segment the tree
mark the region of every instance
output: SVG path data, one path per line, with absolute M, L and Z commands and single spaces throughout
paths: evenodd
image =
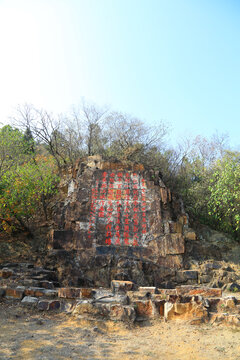
M 15 129 L 8 124 L 0 129 L 0 177 L 13 166 L 17 164 L 21 164 L 26 158 L 26 151 L 25 140 L 23 134 L 17 129 Z
M 173 149 L 170 154 L 171 155 L 168 162 L 169 167 L 166 166 L 164 175 L 163 176 L 164 181 L 177 193 L 182 197 L 187 211 L 192 219 L 211 225 L 216 225 L 213 218 L 209 215 L 208 202 L 210 195 L 209 184 L 210 186 L 210 179 L 213 173 L 216 161 L 222 158 L 227 145 L 227 136 L 215 134 L 210 139 L 200 136 L 193 138 L 184 138 L 177 148 Z
M 103 154 L 106 142 L 106 138 L 104 135 L 104 129 L 106 124 L 106 120 L 108 112 L 108 108 L 103 108 L 99 107 L 94 104 L 87 103 L 83 100 L 80 109 L 73 109 L 74 124 L 73 124 L 75 128 L 81 129 L 81 135 L 83 142 L 83 147 L 86 148 L 86 155 L 91 156 L 97 154 Z
M 230 152 L 228 151 L 223 158 L 217 161 L 211 178 L 209 187 L 210 193 L 210 197 L 208 202 L 209 214 L 215 221 L 219 229 L 238 235 L 240 232 L 240 152 Z
M 146 155 L 151 152 L 159 152 L 163 148 L 164 138 L 167 133 L 168 129 L 167 125 L 162 122 L 160 122 L 158 126 L 147 126 L 140 120 L 129 115 L 117 112 L 113 112 L 107 117 L 106 121 L 105 136 L 107 140 L 105 148 L 105 156 L 116 158 L 120 160 L 127 160 L 139 162 L 144 162 L 145 165 L 149 164 L 150 157 Z
M 35 161 L 32 160 L 21 165 L 17 165 L 11 168 L 3 174 L 0 183 L 0 214 L 1 226 L 4 231 L 25 230 L 30 231 L 30 222 L 36 215 L 42 212 L 47 220 L 47 209 L 50 200 L 57 190 L 56 186 L 59 180 L 53 161 L 52 157 L 47 159 L 42 157 L 37 156 Z

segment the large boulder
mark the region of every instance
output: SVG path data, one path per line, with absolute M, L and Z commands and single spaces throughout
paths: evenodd
M 175 271 L 183 268 L 183 257 L 185 250 L 185 234 L 188 239 L 195 239 L 194 231 L 188 228 L 188 217 L 184 210 L 183 203 L 163 183 L 158 173 L 151 171 L 146 171 L 142 165 L 116 162 L 105 162 L 99 157 L 90 157 L 78 162 L 69 172 L 62 182 L 62 200 L 57 203 L 54 210 L 54 225 L 49 237 L 49 253 L 45 263 L 50 266 L 56 263 L 59 279 L 66 286 L 81 286 L 90 287 L 95 286 L 110 287 L 111 280 L 130 281 L 142 286 L 165 286 L 166 281 L 172 281 L 176 283 Z

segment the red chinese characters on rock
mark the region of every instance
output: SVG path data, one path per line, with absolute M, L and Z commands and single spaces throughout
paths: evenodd
M 115 245 L 120 245 L 121 243 L 120 238 L 120 234 L 121 218 L 121 205 L 119 201 L 117 201 L 117 216 L 115 230 Z
M 107 245 L 111 245 L 112 241 L 112 215 L 113 209 L 112 204 L 112 200 L 109 200 L 108 203 L 107 213 L 107 217 L 106 234 L 106 243 Z
M 107 194 L 107 175 L 108 175 L 106 171 L 102 173 L 102 180 L 99 195 L 99 200 L 101 200 L 99 204 L 99 208 L 98 213 L 99 218 L 104 218 L 105 216 L 105 201 Z
M 112 245 L 137 246 L 141 245 L 142 238 L 147 232 L 146 201 L 146 185 L 145 181 L 140 174 L 136 172 L 116 171 L 103 171 L 98 173 L 94 187 L 92 189 L 92 196 L 91 209 L 88 232 L 90 239 L 93 229 L 99 228 L 101 233 L 104 224 L 105 232 L 105 245 Z M 98 223 L 100 224 L 98 228 Z
M 105 241 L 107 245 L 111 245 L 112 243 L 112 225 L 113 227 L 112 220 L 113 205 L 114 195 L 114 188 L 115 174 L 113 171 L 109 176 L 109 185 L 108 194 L 107 211 L 106 218 L 107 222 L 106 229 L 106 239 Z
M 103 172 L 102 177 L 102 181 L 100 189 L 99 199 L 102 200 L 106 199 L 107 189 L 107 172 Z
M 98 196 L 98 189 L 99 181 L 97 180 L 95 185 L 96 186 L 92 188 L 91 197 L 91 198 L 90 217 L 88 229 L 88 238 L 91 239 L 91 236 L 93 231 L 95 227 L 96 217 L 96 203 Z
M 129 201 L 126 201 L 125 206 L 123 217 L 124 224 L 123 225 L 123 231 L 124 229 L 123 235 L 124 241 L 124 245 L 129 245 L 129 240 L 130 234 L 129 230 L 130 230 L 129 224 L 130 212 L 130 206 Z
M 114 183 L 115 173 L 111 172 L 113 173 L 110 173 L 109 178 L 108 191 L 108 195 L 107 199 L 110 200 L 114 200 Z
M 133 174 L 133 246 L 138 246 L 139 244 L 139 189 L 139 178 L 138 174 L 134 173 Z
M 145 181 L 146 180 L 142 179 L 142 190 L 141 188 L 142 196 L 142 201 L 141 205 L 142 209 L 142 234 L 146 234 L 147 232 L 147 228 L 146 211 L 146 207 L 147 203 L 146 202 L 146 191 L 145 193 L 146 187 Z

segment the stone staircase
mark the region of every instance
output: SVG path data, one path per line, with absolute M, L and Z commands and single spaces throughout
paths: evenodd
M 193 284 L 177 286 L 173 289 L 162 289 L 154 287 L 139 287 L 131 281 L 112 280 L 111 289 L 74 287 L 61 287 L 54 271 L 35 266 L 30 263 L 17 264 L 9 263 L 0 266 L 0 297 L 2 301 L 19 303 L 23 306 L 29 306 L 39 311 L 59 311 L 76 316 L 91 318 L 102 318 L 117 321 L 137 322 L 157 319 L 168 320 L 188 320 L 192 324 L 206 323 L 217 324 L 222 323 L 240 328 L 240 299 L 233 296 L 223 296 L 222 289 Z

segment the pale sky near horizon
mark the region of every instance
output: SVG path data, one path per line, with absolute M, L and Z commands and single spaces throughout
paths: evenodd
M 151 124 L 155 124 L 162 119 L 170 123 L 172 130 L 170 135 L 174 142 L 180 136 L 201 134 L 208 137 L 215 132 L 229 134 L 231 147 L 240 149 L 239 133 L 240 127 L 240 1 L 235 0 L 67 0 L 0 0 L 0 123 L 7 123 L 16 106 L 27 102 L 57 113 L 68 111 L 72 105 L 78 105 L 82 97 L 99 105 L 110 105 L 112 109 L 132 114 Z

